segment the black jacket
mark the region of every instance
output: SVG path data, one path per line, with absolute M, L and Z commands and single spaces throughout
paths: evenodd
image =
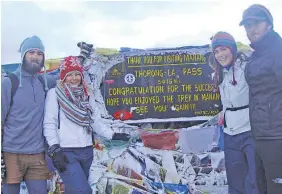
M 245 68 L 245 76 L 250 89 L 250 118 L 252 133 L 255 139 L 282 139 L 282 39 L 275 31 L 271 31 L 259 42 L 250 45 L 254 50 L 250 61 Z

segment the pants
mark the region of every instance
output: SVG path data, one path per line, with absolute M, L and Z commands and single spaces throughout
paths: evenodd
M 49 172 L 45 159 L 45 155 L 44 153 L 34 154 L 17 154 L 4 152 L 3 154 L 6 167 L 6 176 L 4 180 L 4 183 L 11 184 L 17 184 L 24 180 L 24 181 L 29 180 L 47 180 L 49 177 Z
M 24 182 L 27 184 L 28 193 L 31 194 L 47 194 L 47 181 L 45 180 L 28 180 Z M 17 184 L 4 184 L 3 187 L 3 194 L 20 194 L 20 183 L 15 183 Z
M 257 177 L 257 181 L 259 188 L 260 194 L 282 194 L 282 144 L 282 140 L 255 140 L 256 156 Z
M 224 144 L 225 162 L 227 177 L 229 188 L 229 194 L 259 194 L 258 188 L 256 182 L 256 173 L 255 156 L 255 152 L 253 139 L 250 131 L 236 135 L 232 136 L 224 133 Z
M 67 162 L 66 171 L 62 172 L 59 171 L 59 174 L 62 179 L 65 186 L 65 193 L 68 194 L 92 194 L 92 190 L 88 182 L 89 172 L 93 159 L 93 148 L 94 147 L 91 146 L 84 148 L 64 148 L 64 153 L 70 162 L 68 164 Z
M 219 135 L 218 142 L 218 146 L 221 151 L 225 150 L 224 149 L 224 131 L 223 133 L 224 127 L 222 126 L 218 126 L 219 133 L 218 131 Z
M 46 154 L 45 153 L 45 158 L 47 165 L 48 168 L 50 172 L 54 172 L 56 170 L 54 166 L 51 158 Z

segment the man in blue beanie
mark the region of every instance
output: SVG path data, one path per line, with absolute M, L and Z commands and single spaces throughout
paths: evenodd
M 257 184 L 261 194 L 282 194 L 282 121 L 281 117 L 282 113 L 282 40 L 279 34 L 273 30 L 273 18 L 268 9 L 261 5 L 255 4 L 246 9 L 243 14 L 243 18 L 239 25 L 244 26 L 247 35 L 251 43 L 250 45 L 254 51 L 250 61 L 247 65 L 245 71 L 246 80 L 249 85 L 249 93 L 250 97 L 249 101 L 251 129 L 255 142 L 256 154 Z
M 45 159 L 45 142 L 43 134 L 43 122 L 45 98 L 45 92 L 56 85 L 56 81 L 60 77 L 57 75 L 47 76 L 44 64 L 45 58 L 45 49 L 41 40 L 37 36 L 33 36 L 24 40 L 20 46 L 21 58 L 21 64 L 17 70 L 13 74 L 15 79 L 8 77 L 3 79 L 1 87 L 1 126 L 3 131 L 2 150 L 6 167 L 6 173 L 4 179 L 4 186 L 3 188 L 4 194 L 20 194 L 20 182 L 24 180 L 26 182 L 29 194 L 47 194 L 47 179 L 49 173 Z M 17 79 L 17 89 L 13 95 L 12 92 L 15 82 L 11 81 Z M 37 75 L 43 67 L 45 71 L 44 76 Z

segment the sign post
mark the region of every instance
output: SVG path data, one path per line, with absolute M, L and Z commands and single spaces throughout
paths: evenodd
M 112 67 L 108 72 L 105 78 L 104 86 L 103 90 L 106 106 L 109 113 L 118 119 L 125 120 L 136 120 L 152 118 L 157 119 L 170 119 L 183 117 L 188 118 L 193 118 L 213 116 L 219 112 L 220 96 L 219 92 L 214 92 L 214 86 L 211 77 L 213 71 L 209 64 L 210 49 L 207 45 L 202 47 L 191 47 L 180 49 L 168 49 L 131 52 L 125 55 L 125 62 Z

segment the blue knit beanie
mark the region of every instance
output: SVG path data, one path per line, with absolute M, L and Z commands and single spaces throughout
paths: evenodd
M 45 90 L 48 90 L 46 77 L 45 58 L 45 48 L 42 42 L 38 36 L 34 35 L 34 36 L 27 38 L 21 43 L 20 47 L 19 52 L 21 52 L 21 64 L 23 63 L 24 59 L 26 53 L 31 50 L 36 49 L 40 50 L 43 54 L 44 72 L 44 78 L 45 86 Z M 19 86 L 21 87 L 22 85 L 21 80 L 22 82 L 22 78 L 21 71 L 20 69 L 20 82 Z M 21 67 L 19 68 L 22 68 L 22 64 Z
M 21 43 L 20 47 L 19 52 L 21 52 L 21 62 L 23 62 L 24 57 L 26 53 L 27 52 L 34 49 L 38 49 L 39 50 L 45 55 L 45 48 L 42 42 L 38 36 L 34 36 L 27 38 Z

